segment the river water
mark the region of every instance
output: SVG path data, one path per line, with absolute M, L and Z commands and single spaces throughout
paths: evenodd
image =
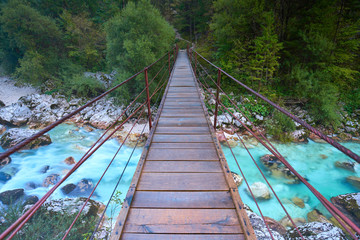
M 63 124 L 49 132 L 53 142 L 50 146 L 41 147 L 35 150 L 26 150 L 12 155 L 12 163 L 6 166 L 0 170 L 11 174 L 12 178 L 6 183 L 0 182 L 0 192 L 17 188 L 24 188 L 27 195 L 43 196 L 51 187 L 42 187 L 43 180 L 51 174 L 59 174 L 62 178 L 71 167 L 63 162 L 66 157 L 73 156 L 77 162 L 91 145 L 101 134 L 102 130 L 95 130 L 89 133 L 82 128 L 78 130 L 75 125 Z M 339 194 L 355 192 L 359 191 L 346 181 L 347 176 L 359 176 L 360 169 L 354 173 L 334 167 L 335 161 L 348 161 L 349 158 L 328 144 L 316 143 L 311 141 L 306 144 L 274 144 L 277 148 L 299 173 L 306 177 L 313 186 L 328 199 Z M 269 152 L 259 145 L 249 150 L 262 168 L 280 199 L 285 203 L 285 207 L 293 217 L 306 217 L 306 214 L 314 208 L 323 209 L 319 206 L 319 202 L 303 184 L 287 184 L 288 180 L 271 176 L 259 161 L 260 157 Z M 62 186 L 71 183 L 77 184 L 82 179 L 92 179 L 95 184 L 120 145 L 117 140 L 113 139 L 106 143 L 73 174 Z M 106 204 L 133 149 L 123 146 L 114 162 L 97 189 L 92 199 L 102 202 Z M 244 148 L 234 147 L 234 152 L 250 184 L 257 182 L 265 182 Z M 137 148 L 133 155 L 117 190 L 121 192 L 124 199 L 143 148 Z M 260 206 L 264 215 L 279 220 L 286 215 L 273 196 L 270 200 L 260 201 Z M 238 189 L 244 202 L 257 212 L 255 203 L 245 190 L 247 184 L 243 183 Z M 232 172 L 240 173 L 229 149 L 225 147 L 223 149 Z M 290 200 L 296 196 L 305 200 L 305 208 L 296 207 Z M 360 155 L 360 143 L 343 143 L 356 153 Z M 67 197 L 58 189 L 53 195 L 54 199 Z M 41 170 L 48 165 L 50 169 L 45 173 Z M 29 185 L 37 186 L 34 190 Z M 4 150 L 0 146 L 0 152 Z

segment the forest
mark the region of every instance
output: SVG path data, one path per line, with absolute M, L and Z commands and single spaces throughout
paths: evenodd
M 191 0 L 141 0 L 137 1 L 93 0 L 2 0 L 0 7 L 0 52 L 1 74 L 11 75 L 19 81 L 33 84 L 41 87 L 44 92 L 59 92 L 69 96 L 78 96 L 93 97 L 105 90 L 103 85 L 93 79 L 84 77 L 84 72 L 111 72 L 116 70 L 116 80 L 113 84 L 123 80 L 155 60 L 170 49 L 175 44 L 175 30 L 183 38 L 195 44 L 197 50 L 220 67 L 255 90 L 272 100 L 283 105 L 296 101 L 309 111 L 316 123 L 336 128 L 340 123 L 339 109 L 342 108 L 350 114 L 360 107 L 360 2 L 355 0 Z M 126 90 L 116 94 L 117 97 L 131 99 L 136 90 L 136 84 Z M 243 93 L 242 89 L 225 79 L 226 90 L 239 94 Z M 187 45 L 180 40 L 179 45 L 183 48 Z

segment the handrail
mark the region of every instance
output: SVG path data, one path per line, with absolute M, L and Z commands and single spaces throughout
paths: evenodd
M 14 146 L 10 148 L 6 151 L 2 153 L 0 153 L 0 160 L 1 160 L 20 150 L 22 148 L 27 145 L 34 140 L 43 135 L 49 131 L 70 118 L 95 102 L 96 102 L 104 97 L 118 88 L 136 77 L 145 71 L 145 70 L 150 68 L 170 53 L 171 53 L 173 49 L 176 49 L 176 46 L 169 51 L 158 59 L 153 63 L 146 67 L 142 70 L 138 72 L 119 84 L 91 100 L 84 105 L 58 120 L 26 139 Z
M 279 111 L 286 115 L 292 119 L 308 129 L 315 134 L 333 146 L 357 162 L 360 163 L 360 156 L 355 153 L 349 149 L 338 143 L 338 142 L 327 136 L 306 122 L 295 116 L 267 98 L 261 94 L 255 91 L 238 80 L 225 71 L 214 64 L 212 63 L 195 50 L 191 50 L 194 52 L 201 57 L 201 58 L 224 74 L 237 83 L 256 96 L 260 98 L 271 105 Z

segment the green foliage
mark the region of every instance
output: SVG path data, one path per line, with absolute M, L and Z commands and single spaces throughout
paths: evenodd
M 275 111 L 272 118 L 271 122 L 266 125 L 267 130 L 269 134 L 273 136 L 273 138 L 282 142 L 290 142 L 293 140 L 292 137 L 291 132 L 293 132 L 296 128 L 294 123 L 289 117 L 282 113 L 278 111 Z
M 105 91 L 104 85 L 97 80 L 97 79 L 90 77 L 86 77 L 83 75 L 75 75 L 70 79 L 66 80 L 63 87 L 66 89 L 65 95 L 70 96 L 85 97 L 87 98 L 92 97 L 90 98 L 95 97 L 99 95 Z
M 82 66 L 87 69 L 100 70 L 102 65 L 104 65 L 104 58 L 103 53 L 105 49 L 105 39 L 104 34 L 100 28 L 91 21 L 88 17 L 86 13 L 81 14 L 77 15 L 72 15 L 69 11 L 64 11 L 60 17 L 62 21 L 62 25 L 65 31 L 64 36 L 66 40 L 66 47 L 68 50 L 68 57 Z
M 13 239 L 16 240 L 20 240 L 25 239 L 29 240 L 48 239 L 58 239 L 63 237 L 66 231 L 71 224 L 77 214 L 56 213 L 50 214 L 45 208 L 40 208 L 24 227 L 22 229 Z M 67 238 L 68 239 L 76 240 L 83 239 L 84 234 L 92 232 L 97 220 L 93 217 L 87 217 L 82 214 L 75 224 Z M 0 215 L 6 219 L 5 223 L 0 224 L 0 232 L 4 231 L 23 214 L 24 208 L 21 203 L 17 203 L 9 206 L 7 209 L 3 208 L 0 209 Z
M 114 17 L 106 24 L 105 29 L 107 36 L 107 59 L 109 67 L 114 67 L 133 73 L 137 72 L 139 68 L 144 67 L 153 62 L 168 50 L 174 42 L 174 31 L 170 25 L 163 19 L 158 10 L 153 7 L 148 0 L 143 0 L 136 4 L 130 1 L 122 12 Z
M 143 67 L 147 66 L 155 61 L 168 51 L 173 44 L 175 34 L 173 29 L 160 14 L 158 10 L 151 5 L 149 1 L 145 0 L 141 0 L 137 4 L 133 2 L 129 2 L 122 12 L 114 17 L 106 24 L 105 29 L 107 36 L 107 63 L 110 68 L 116 68 L 122 78 L 118 78 L 120 82 L 124 80 L 128 77 L 137 72 Z M 128 83 L 126 87 L 119 90 L 116 95 L 120 96 L 125 94 L 124 89 L 126 89 L 131 99 L 144 87 L 144 75 L 142 74 Z M 153 73 L 157 72 L 156 68 L 149 69 L 149 82 Z

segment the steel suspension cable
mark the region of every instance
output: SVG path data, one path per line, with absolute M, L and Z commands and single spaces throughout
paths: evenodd
M 107 209 L 110 203 L 110 202 L 114 195 L 118 186 L 119 185 L 127 167 L 135 150 L 138 144 L 140 137 L 139 137 L 133 150 L 130 156 L 129 157 L 127 162 L 122 172 L 112 193 L 104 210 L 94 230 L 90 239 L 91 240 L 93 240 L 98 229 L 104 216 Z M 141 136 L 144 131 L 147 124 L 144 124 L 144 126 L 140 135 Z M 155 90 L 153 94 L 151 97 L 151 98 L 156 94 Z M 160 96 L 161 95 L 158 95 L 156 101 L 157 102 Z M 163 88 L 165 82 L 159 89 Z
M 79 217 L 85 207 L 98 186 L 103 178 L 105 174 L 110 167 L 112 163 L 116 157 L 118 153 L 121 149 L 131 132 L 134 127 L 138 121 L 141 117 L 145 109 L 143 109 L 133 125 L 132 126 L 121 145 L 119 147 L 117 151 L 110 162 L 100 178 L 90 194 L 84 203 L 82 207 L 72 223 L 62 239 L 64 240 L 68 235 L 70 231 Z M 156 87 L 157 89 L 163 78 L 167 72 L 165 72 L 162 77 L 157 86 Z M 156 76 L 151 80 L 153 81 L 163 68 L 156 74 Z M 152 95 L 150 99 L 153 97 Z
M 126 112 L 130 107 L 140 96 L 145 90 L 145 87 L 143 90 L 131 103 L 114 122 L 102 135 L 91 147 L 83 156 L 74 166 L 69 172 L 69 173 L 65 175 L 63 179 L 62 179 L 48 192 L 35 204 L 23 215 L 15 222 L 5 231 L 0 235 L 0 239 L 1 239 L 6 236 L 23 220 L 30 214 L 34 214 L 36 210 L 40 207 L 39 205 L 42 205 L 47 199 L 61 184 L 63 182 L 82 164 L 84 159 L 90 152 L 95 146 L 107 133 L 116 123 Z M 96 150 L 91 153 L 91 155 L 104 143 L 104 141 Z M 157 75 L 151 80 L 150 84 L 152 83 Z M 126 119 L 124 123 L 129 119 L 131 118 Z M 36 208 L 37 209 L 34 211 L 32 210 Z M 137 75 L 133 75 L 133 76 L 137 76 L 138 74 Z
M 214 67 L 218 69 L 227 76 L 234 81 L 250 92 L 263 100 L 271 105 L 279 111 L 286 115 L 308 129 L 333 146 L 339 150 L 359 163 L 360 163 L 360 156 L 356 154 L 349 149 L 343 146 L 334 140 L 330 138 L 304 121 L 297 117 L 292 114 L 279 106 L 259 93 L 258 93 L 235 78 L 203 57 L 201 54 L 194 50 L 195 53 L 197 54 L 204 60 Z
M 12 230 L 13 228 L 17 227 L 14 231 L 9 237 L 8 239 L 10 239 L 15 236 L 15 235 L 34 214 L 46 200 L 55 190 L 64 181 L 78 168 L 99 148 L 117 131 L 134 115 L 144 106 L 146 102 L 140 106 L 122 123 L 111 132 L 99 145 L 95 147 L 95 149 L 90 152 L 83 160 L 76 163 L 74 167 L 66 174 L 64 178 L 63 178 L 45 195 L 34 205 L 21 217 L 14 223 L 4 232 L 0 235 L 0 239 L 2 239 L 8 235 Z
M 219 102 L 228 112 L 246 128 L 259 142 L 263 145 L 282 162 L 285 166 L 289 168 L 289 170 L 297 176 L 310 190 L 320 201 L 330 213 L 337 213 L 333 216 L 337 219 L 336 214 L 355 231 L 359 234 L 360 234 L 360 229 L 348 218 L 338 209 L 331 203 L 299 174 L 285 159 L 276 149 L 270 142 L 270 144 L 275 150 L 272 149 L 267 145 L 252 131 L 244 124 L 227 108 L 221 103 Z M 348 231 L 348 229 L 345 224 L 341 221 L 338 222 L 344 227 L 354 239 L 357 239 L 354 234 L 350 231 Z M 259 133 L 262 135 L 260 130 Z
M 20 150 L 22 148 L 37 138 L 43 135 L 49 131 L 65 121 L 81 111 L 95 102 L 101 99 L 121 86 L 133 79 L 144 71 L 144 69 L 143 69 L 130 77 L 121 83 L 110 89 L 97 97 L 96 97 L 77 109 L 46 127 L 35 134 L 24 140 L 18 144 L 13 147 L 2 153 L 0 153 L 0 160 L 1 160 Z M 150 68 L 170 53 L 171 53 L 174 48 L 173 48 L 153 63 L 146 67 L 146 68 Z
M 235 132 L 242 143 L 244 147 L 247 151 L 249 155 L 260 172 L 262 176 L 267 183 L 270 188 L 278 201 L 280 205 L 283 209 L 285 213 L 298 233 L 301 237 L 303 239 L 304 239 L 302 234 L 300 232 L 295 223 L 284 206 L 281 201 L 278 197 L 276 193 L 258 165 L 250 152 L 243 141 L 239 135 L 235 130 L 234 126 L 231 123 L 232 130 Z M 200 82 L 200 78 L 199 81 L 198 79 L 199 83 L 204 87 L 204 91 L 205 90 L 211 94 L 214 98 L 214 96 L 212 92 L 208 90 L 209 86 L 204 79 L 204 84 L 207 86 L 205 86 Z M 228 142 L 224 133 L 223 133 L 225 138 L 234 157 L 237 164 L 238 164 L 237 160 Z M 225 114 L 226 117 L 229 122 L 231 122 L 228 116 Z M 214 124 L 216 124 L 215 121 Z M 264 219 L 263 219 L 264 221 L 266 220 Z

